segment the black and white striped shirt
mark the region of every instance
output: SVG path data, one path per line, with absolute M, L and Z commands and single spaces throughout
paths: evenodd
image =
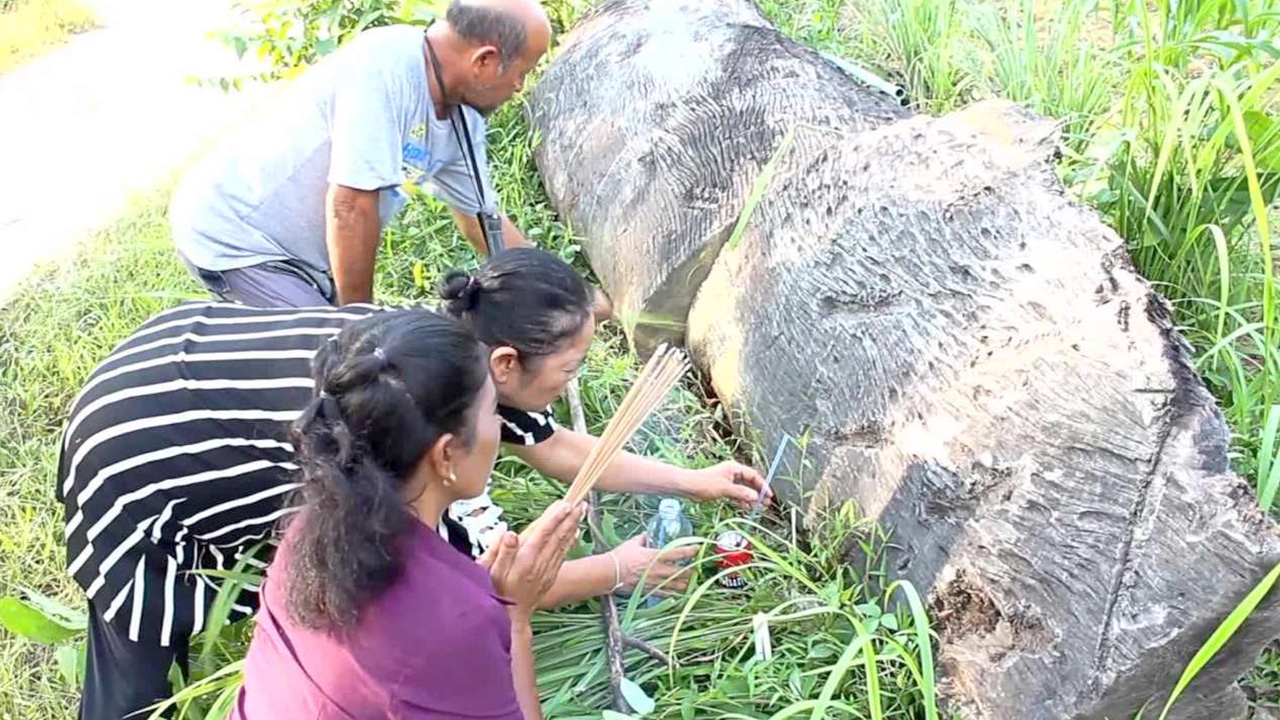
M 74 401 L 61 448 L 56 495 L 65 506 L 69 572 L 85 590 L 93 607 L 135 641 L 167 645 L 200 631 L 220 587 L 219 579 L 194 570 L 231 570 L 250 548 L 271 537 L 278 521 L 293 510 L 285 502 L 298 483 L 286 429 L 312 396 L 311 359 L 321 345 L 352 321 L 383 309 L 372 305 L 299 309 L 262 309 L 224 303 L 192 303 L 156 315 L 120 345 L 96 369 Z M 501 408 L 504 441 L 521 444 L 541 442 L 556 432 L 549 415 Z M 233 618 L 253 613 L 258 586 L 251 585 L 234 600 Z M 470 546 L 460 538 L 450 538 L 459 549 Z M 262 560 L 250 557 L 246 562 L 261 568 Z

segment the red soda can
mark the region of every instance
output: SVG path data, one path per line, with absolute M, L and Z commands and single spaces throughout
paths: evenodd
M 717 568 L 721 571 L 731 568 L 747 565 L 753 558 L 750 543 L 740 532 L 729 530 L 721 533 L 717 536 L 715 550 L 717 557 Z M 731 589 L 744 589 L 747 583 L 741 572 L 728 572 L 720 577 L 718 582 L 723 587 Z

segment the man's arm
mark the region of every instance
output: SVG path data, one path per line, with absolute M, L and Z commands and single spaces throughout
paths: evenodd
M 359 190 L 332 183 L 326 197 L 326 243 L 336 288 L 337 301 L 339 305 L 372 301 L 375 260 L 381 237 L 379 213 L 379 190 Z
M 475 215 L 470 215 L 451 208 L 456 223 L 462 233 L 473 246 L 479 256 L 487 256 L 487 248 L 482 230 L 479 221 Z M 503 228 L 503 237 L 506 247 L 510 248 L 532 246 L 518 228 L 504 214 L 500 216 Z
M 480 256 L 487 256 L 487 249 L 478 219 L 473 215 L 469 215 L 452 209 L 456 224 Z M 593 311 L 598 323 L 612 318 L 613 307 L 611 301 L 600 288 L 593 285 L 589 287 L 593 294 Z M 508 248 L 534 246 L 506 216 L 502 214 L 501 219 L 503 226 L 504 240 Z

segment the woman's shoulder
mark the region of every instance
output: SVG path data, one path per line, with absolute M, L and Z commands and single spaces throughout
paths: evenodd
M 404 549 L 401 576 L 376 602 L 384 613 L 399 611 L 403 605 L 409 613 L 425 605 L 435 608 L 439 614 L 455 615 L 459 619 L 472 616 L 477 608 L 491 607 L 505 615 L 501 603 L 497 599 L 486 569 L 453 546 L 435 530 L 421 524 L 416 526 Z

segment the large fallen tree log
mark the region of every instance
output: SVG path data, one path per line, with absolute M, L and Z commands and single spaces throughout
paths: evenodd
M 931 594 L 950 692 L 976 718 L 1129 718 L 1145 702 L 1172 687 L 1185 663 L 1228 611 L 1280 558 L 1276 526 L 1255 509 L 1255 499 L 1227 467 L 1228 431 L 1170 322 L 1167 305 L 1133 271 L 1122 243 L 1094 214 L 1065 200 L 1049 163 L 1054 129 L 1010 106 L 988 105 L 939 119 L 921 117 L 848 139 L 810 138 L 784 164 L 739 247 L 721 254 L 694 307 L 689 328 L 694 353 L 709 369 L 718 394 L 768 436 L 809 428 L 817 502 L 848 497 L 894 532 L 891 568 Z M 1268 608 L 1229 652 L 1238 653 L 1198 685 L 1202 698 L 1181 704 L 1181 718 L 1242 718 L 1244 705 L 1232 685 L 1280 624 Z M 896 171 L 872 176 L 858 171 L 868 164 Z
M 841 71 L 812 52 L 780 36 L 750 4 L 710 0 L 684 3 L 609 3 L 581 22 L 533 91 L 534 124 L 548 136 L 537 149 L 537 161 L 553 203 L 587 244 L 584 250 L 639 347 L 650 348 L 659 340 L 679 340 L 692 298 L 734 225 L 743 198 L 789 128 L 805 125 L 871 128 L 907 114 L 890 99 L 871 93 L 827 93 L 832 86 L 847 83 Z
M 668 314 L 667 327 L 687 327 L 690 348 L 722 399 L 771 448 L 783 434 L 809 433 L 807 481 L 815 507 L 850 498 L 894 533 L 891 570 L 927 591 L 939 637 L 946 692 L 954 707 L 974 720 L 1128 720 L 1149 700 L 1159 707 L 1189 659 L 1227 613 L 1280 558 L 1280 528 L 1258 510 L 1249 488 L 1227 468 L 1228 430 L 1171 323 L 1167 305 L 1133 270 L 1122 242 L 1095 214 L 1068 201 L 1051 167 L 1057 139 L 1052 125 L 1012 105 L 988 102 L 942 118 L 906 117 L 814 56 L 773 33 L 745 0 L 620 0 L 605 3 L 573 33 L 535 92 L 533 115 L 543 140 L 538 157 L 551 197 L 584 236 L 589 259 L 626 312 Z M 1235 684 L 1265 643 L 1280 634 L 1280 615 L 1272 596 L 1183 696 L 1171 718 L 1229 720 L 1244 716 L 1243 696 Z M 805 82 L 781 83 L 786 100 L 745 101 L 726 77 L 736 66 L 782 67 Z M 755 171 L 777 151 L 776 173 L 738 243 L 725 248 L 726 229 L 741 214 Z M 663 130 L 652 105 L 680 96 L 681 125 L 701 131 L 682 136 Z M 684 70 L 664 88 L 635 79 L 671 72 L 673 62 Z M 699 176 L 722 184 L 714 194 L 689 199 Z M 805 120 L 791 125 L 768 110 L 781 102 Z M 768 142 L 749 155 L 731 139 L 741 135 Z M 803 106 L 840 107 L 849 111 L 803 116 Z

